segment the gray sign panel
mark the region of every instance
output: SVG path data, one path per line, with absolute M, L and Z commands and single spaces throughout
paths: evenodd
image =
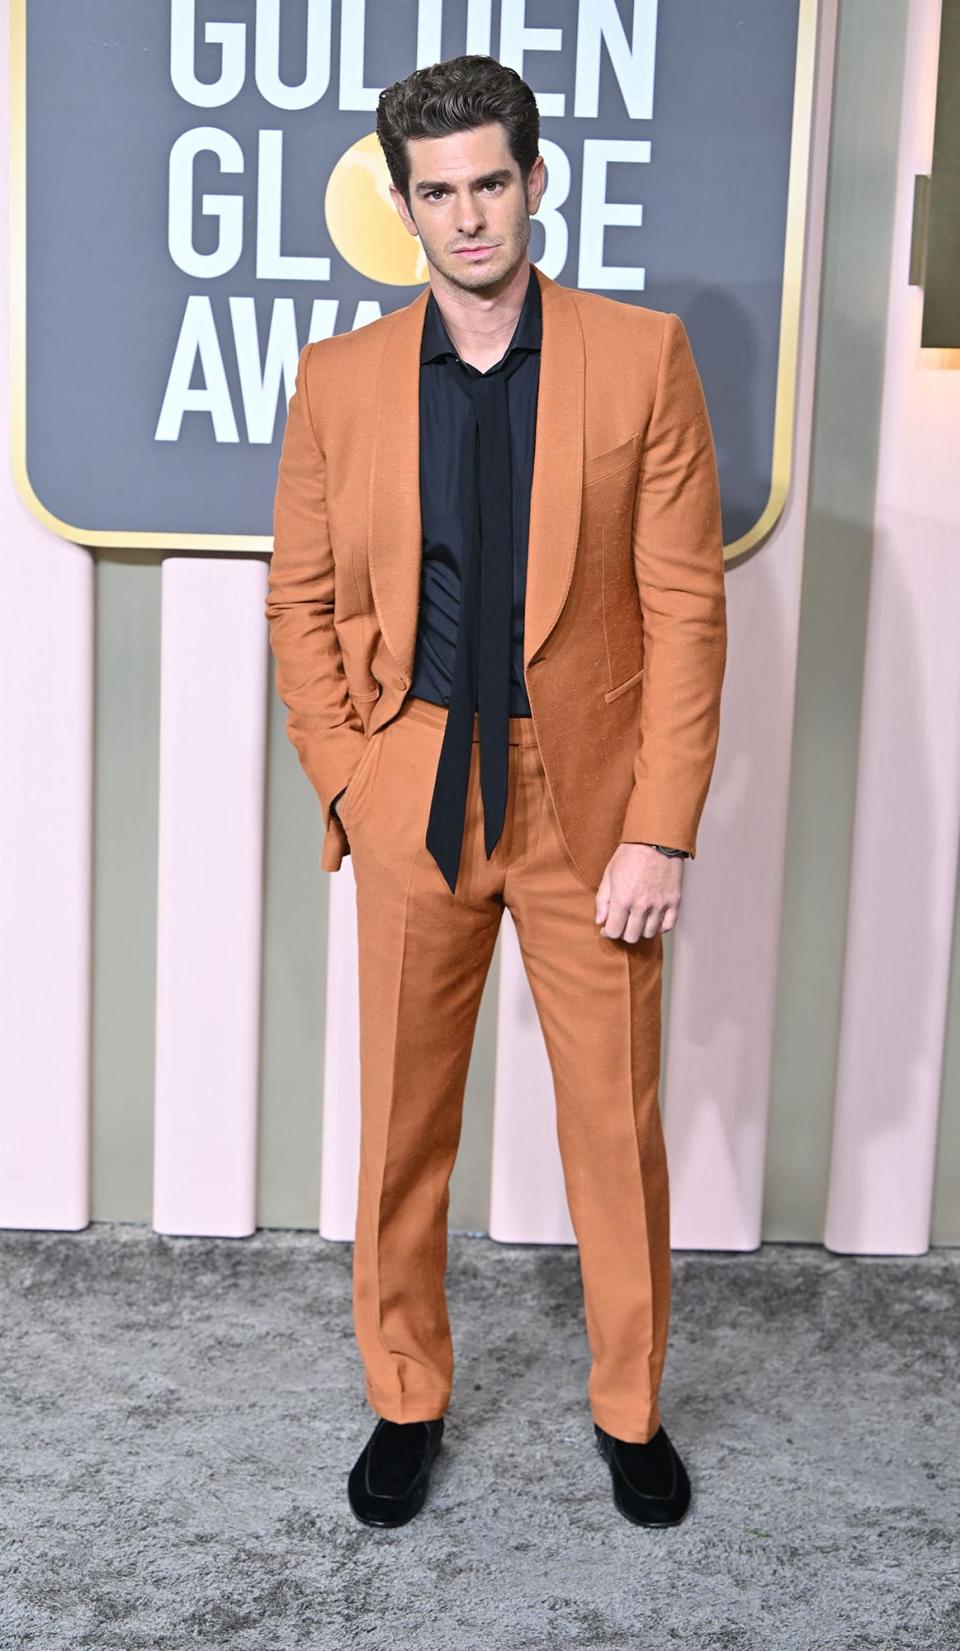
M 817 0 L 533 0 L 485 5 L 433 0 L 28 0 L 13 0 L 14 255 L 24 326 L 14 328 L 22 401 L 14 410 L 14 467 L 29 507 L 56 531 L 85 544 L 269 550 L 273 493 L 286 407 L 303 342 L 352 328 L 411 300 L 427 278 L 417 241 L 404 230 L 386 191 L 387 173 L 373 131 L 377 92 L 418 65 L 470 51 L 488 51 L 523 74 L 537 94 L 549 187 L 532 229 L 530 257 L 556 280 L 682 315 L 699 364 L 717 437 L 728 551 L 743 549 L 771 527 L 785 498 L 793 395 L 777 396 L 794 361 Z

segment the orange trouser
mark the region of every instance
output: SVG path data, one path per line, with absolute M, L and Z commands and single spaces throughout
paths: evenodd
M 464 1091 L 480 1001 L 505 904 L 513 917 L 552 1072 L 559 1144 L 569 1208 L 579 1248 L 587 1334 L 592 1357 L 588 1393 L 593 1419 L 618 1438 L 644 1442 L 659 1427 L 658 1393 L 666 1349 L 671 1271 L 668 1176 L 658 1099 L 661 1022 L 662 936 L 630 942 L 604 937 L 595 921 L 595 893 L 572 866 L 558 833 L 531 718 L 511 717 L 507 811 L 501 837 L 489 861 L 484 852 L 476 718 L 461 863 L 456 892 L 452 894 L 424 841 L 447 708 L 408 696 L 396 717 L 374 733 L 339 807 L 350 844 L 357 892 L 359 967 L 361 1134 L 358 1212 L 353 1260 L 353 1309 L 368 1401 L 377 1414 L 398 1422 L 439 1417 L 449 1405 L 454 1355 L 446 1299 L 448 1184 L 459 1144 Z

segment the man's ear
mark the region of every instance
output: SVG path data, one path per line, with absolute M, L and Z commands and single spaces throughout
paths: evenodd
M 419 232 L 410 214 L 405 200 L 400 190 L 391 182 L 389 186 L 389 191 L 404 227 L 414 236 L 418 236 Z

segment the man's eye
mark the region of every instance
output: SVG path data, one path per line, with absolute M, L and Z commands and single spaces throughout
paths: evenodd
M 503 180 L 491 180 L 481 186 L 485 190 L 496 190 L 503 187 Z M 447 191 L 440 189 L 434 189 L 427 192 L 425 198 L 429 200 L 436 197 L 445 195 Z

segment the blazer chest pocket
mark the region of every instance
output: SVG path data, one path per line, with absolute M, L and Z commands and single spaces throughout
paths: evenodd
M 585 488 L 602 481 L 633 464 L 636 458 L 639 435 L 635 433 L 625 441 L 598 454 L 585 458 L 583 464 L 583 483 Z

